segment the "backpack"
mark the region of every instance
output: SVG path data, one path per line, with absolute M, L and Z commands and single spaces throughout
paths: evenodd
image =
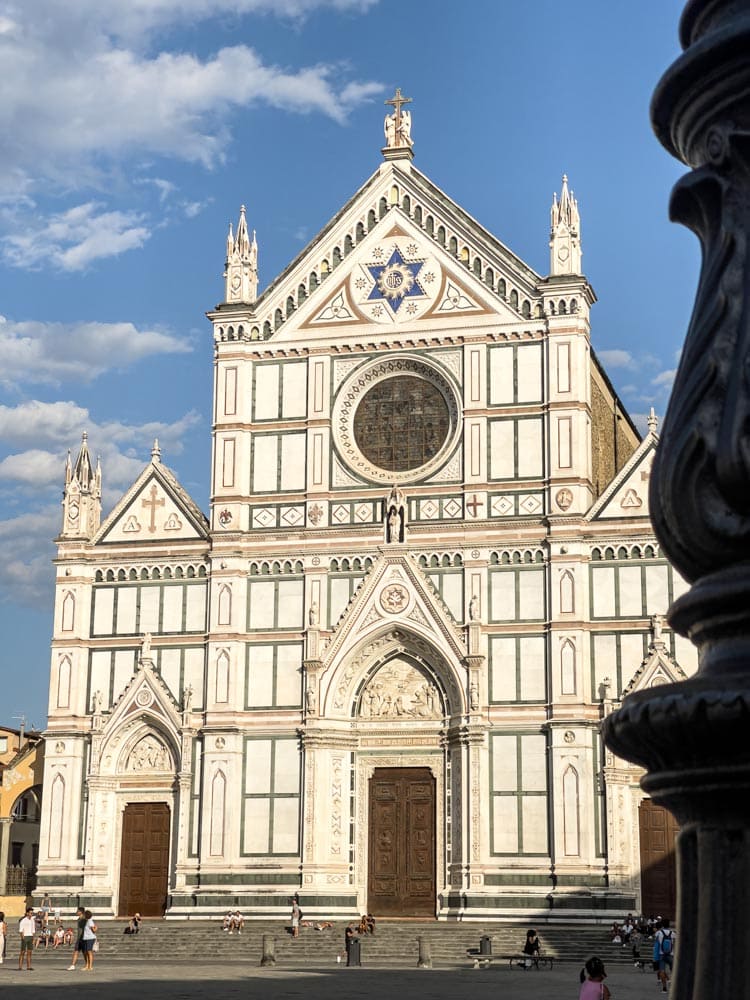
M 671 955 L 672 951 L 672 931 L 664 931 L 661 941 L 661 955 Z

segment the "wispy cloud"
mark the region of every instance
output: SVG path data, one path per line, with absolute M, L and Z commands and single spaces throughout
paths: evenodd
M 37 220 L 32 223 L 26 218 L 21 229 L 3 238 L 3 255 L 6 262 L 16 267 L 35 270 L 49 263 L 65 271 L 81 271 L 97 259 L 115 256 L 143 245 L 151 234 L 142 214 L 126 211 L 103 211 L 100 202 L 86 202 L 43 220 Z M 44 254 L 37 252 L 40 246 L 44 246 Z
M 28 384 L 57 384 L 66 380 L 89 382 L 109 370 L 122 370 L 149 356 L 190 352 L 193 347 L 190 342 L 169 332 L 156 329 L 140 329 L 130 322 L 113 323 L 95 322 L 69 323 L 47 323 L 36 321 L 15 322 L 0 316 L 0 382 L 7 385 Z

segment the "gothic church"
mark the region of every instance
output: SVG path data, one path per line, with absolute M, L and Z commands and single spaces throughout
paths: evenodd
M 258 247 L 243 210 L 228 237 L 223 301 L 209 314 L 215 345 L 211 503 L 206 517 L 153 448 L 150 462 L 111 512 L 101 519 L 101 468 L 92 464 L 86 439 L 67 468 L 58 556 L 38 885 L 62 904 L 79 897 L 98 914 L 213 915 L 235 906 L 254 916 L 284 916 L 296 891 L 306 915 L 349 916 L 358 913 L 443 919 L 618 916 L 649 904 L 645 864 L 649 809 L 634 769 L 603 750 L 599 721 L 631 690 L 681 678 L 696 668 L 692 648 L 663 627 L 663 613 L 686 587 L 659 550 L 648 519 L 648 476 L 658 438 L 655 417 L 642 441 L 590 346 L 590 313 L 596 297 L 582 270 L 580 211 L 565 179 L 551 209 L 549 274 L 536 273 L 415 168 L 408 101 L 398 91 L 386 119 L 382 163 L 312 243 L 259 295 Z

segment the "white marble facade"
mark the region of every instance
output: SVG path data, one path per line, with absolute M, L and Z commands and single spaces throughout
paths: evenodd
M 39 886 L 64 900 L 79 895 L 103 914 L 124 912 L 123 815 L 134 804 L 164 803 L 170 811 L 163 908 L 171 916 L 217 913 L 236 903 L 247 914 L 285 914 L 290 894 L 299 892 L 306 914 L 355 914 L 369 909 L 372 885 L 370 780 L 379 769 L 418 768 L 435 784 L 431 913 L 445 919 L 545 913 L 615 915 L 638 906 L 637 773 L 603 753 L 598 723 L 629 687 L 693 671 L 692 651 L 652 622 L 684 587 L 659 551 L 648 521 L 648 472 L 658 440 L 655 424 L 641 442 L 590 350 L 591 287 L 580 271 L 580 218 L 566 179 L 552 212 L 550 276 L 538 275 L 445 196 L 413 166 L 410 136 L 387 142 L 381 166 L 279 280 L 257 297 L 258 243 L 248 232 L 244 209 L 228 241 L 225 302 L 210 314 L 216 346 L 211 510 L 205 517 L 155 452 L 138 480 L 104 521 L 100 519 L 101 469 L 92 469 L 85 439 L 75 466 L 69 462 L 57 574 Z

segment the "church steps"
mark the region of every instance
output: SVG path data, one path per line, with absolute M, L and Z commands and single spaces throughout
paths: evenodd
M 319 932 L 305 927 L 296 941 L 290 937 L 286 923 L 267 921 L 248 921 L 241 935 L 228 935 L 216 921 L 145 921 L 138 936 L 132 938 L 123 934 L 125 924 L 117 921 L 99 923 L 100 961 L 166 960 L 200 956 L 202 960 L 241 961 L 256 965 L 260 963 L 264 935 L 273 935 L 277 963 L 282 966 L 310 965 L 325 966 L 336 964 L 336 956 L 344 951 L 343 939 L 346 922 L 337 922 L 332 929 Z M 478 948 L 481 936 L 490 935 L 494 955 L 510 955 L 520 952 L 528 924 L 489 923 L 395 922 L 378 921 L 376 935 L 361 938 L 362 962 L 366 965 L 416 966 L 419 937 L 430 944 L 433 962 L 437 965 L 460 965 L 467 962 L 467 948 Z M 599 954 L 605 962 L 629 964 L 632 960 L 631 949 L 610 944 L 606 927 L 589 925 L 578 926 L 544 925 L 540 934 L 544 951 L 557 961 L 580 963 L 592 954 Z M 70 954 L 69 950 L 55 952 L 38 950 L 33 960 L 63 962 Z M 650 942 L 644 942 L 640 952 L 647 959 L 650 953 Z

